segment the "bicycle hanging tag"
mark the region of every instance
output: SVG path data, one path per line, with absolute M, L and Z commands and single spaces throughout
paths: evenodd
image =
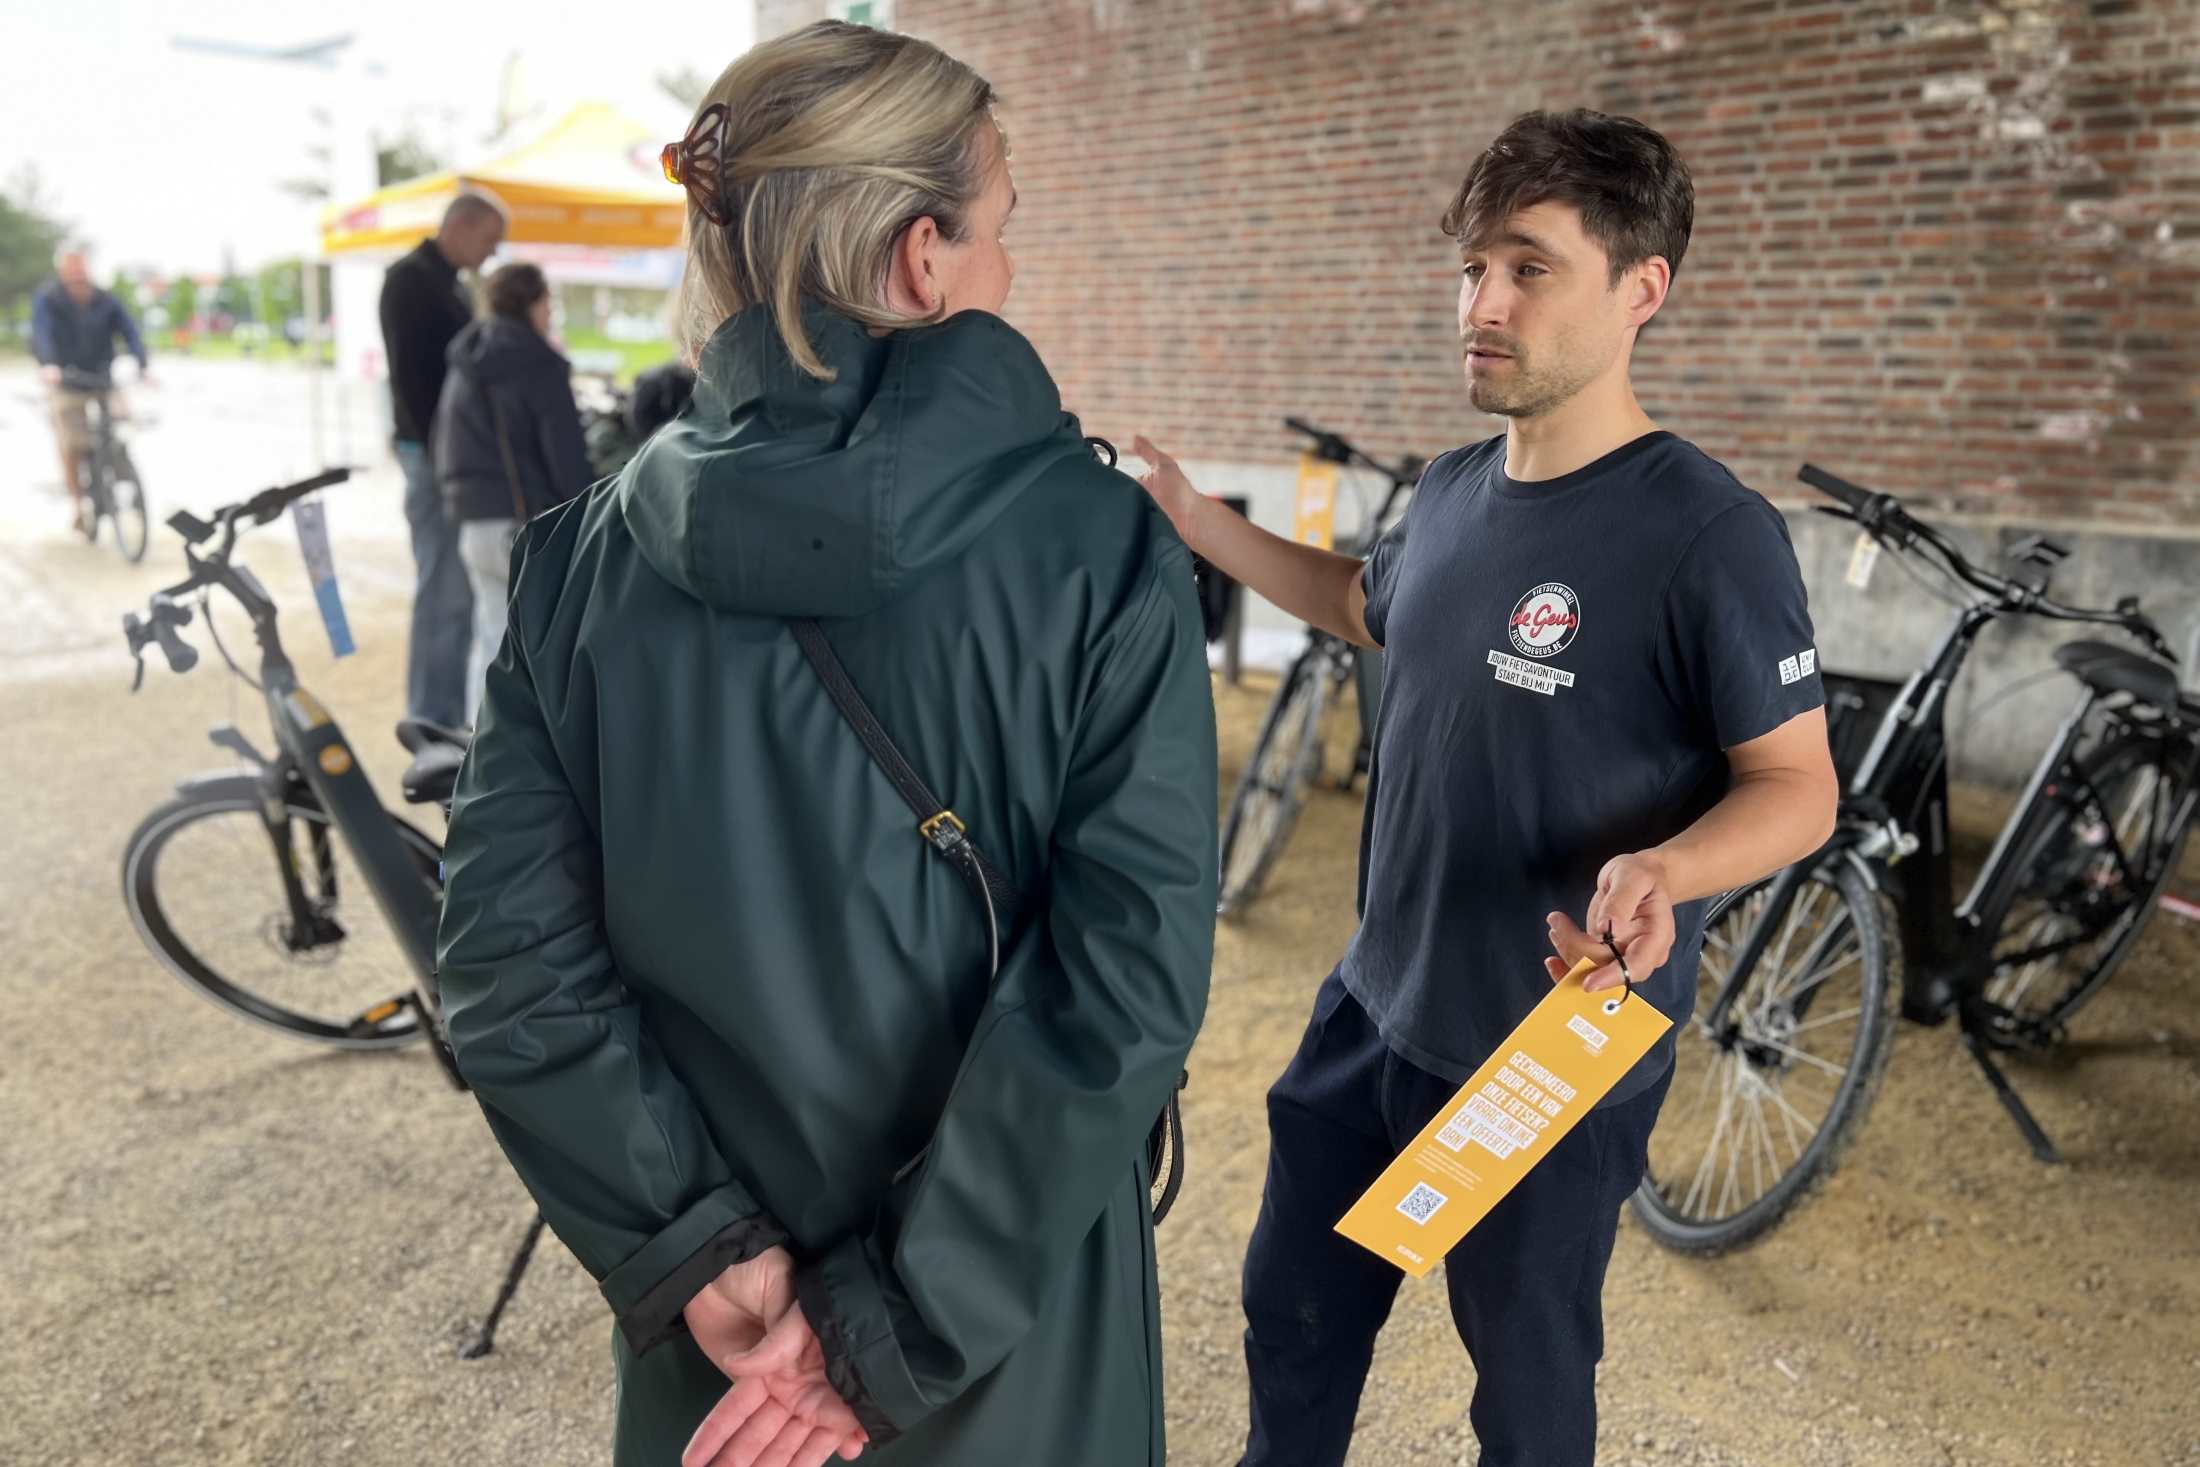
M 1846 586 L 1862 591 L 1869 588 L 1881 549 L 1879 541 L 1868 531 L 1860 531 L 1849 559 L 1845 576 Z
M 1587 992 L 1581 982 L 1599 963 L 1583 958 L 1542 1000 L 1337 1224 L 1336 1231 L 1417 1278 L 1423 1277 L 1608 1093 L 1671 1027 L 1671 1019 L 1650 1004 L 1629 1002 L 1617 991 Z
M 295 503 L 291 512 L 296 528 L 303 558 L 334 656 L 340 658 L 351 655 L 356 649 L 341 598 L 327 526 L 323 501 L 316 495 Z
M 1308 453 L 1301 457 L 1296 482 L 1294 540 L 1298 543 L 1326 549 L 1333 548 L 1335 503 L 1339 475 L 1338 466 Z

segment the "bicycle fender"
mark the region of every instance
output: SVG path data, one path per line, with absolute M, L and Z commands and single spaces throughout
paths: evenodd
M 174 787 L 178 796 L 189 799 L 228 797 L 233 796 L 259 803 L 262 798 L 262 782 L 258 776 L 230 770 L 200 772 L 178 780 Z

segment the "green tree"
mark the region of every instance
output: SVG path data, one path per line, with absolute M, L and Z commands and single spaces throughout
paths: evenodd
M 114 271 L 114 278 L 108 282 L 108 294 L 121 302 L 121 306 L 130 313 L 130 319 L 139 323 L 139 330 L 145 330 L 145 310 L 136 291 L 136 282 L 119 271 Z
M 447 165 L 414 131 L 408 130 L 377 146 L 377 186 L 381 187 L 440 171 Z
M 66 223 L 52 213 L 34 169 L 25 168 L 0 189 L 0 321 L 5 323 L 11 335 L 21 335 L 20 321 L 27 315 L 29 297 L 51 273 L 53 256 L 68 233 Z
M 270 263 L 258 272 L 254 282 L 258 318 L 279 334 L 286 333 L 291 321 L 302 319 L 305 313 L 304 273 L 307 263 L 296 258 Z M 328 293 L 326 266 L 317 266 L 323 273 L 323 313 L 325 318 Z
M 713 80 L 711 76 L 691 66 L 685 66 L 675 70 L 656 73 L 655 81 L 660 90 L 692 111 L 699 107 Z
M 280 333 L 285 323 L 299 311 L 296 268 L 286 262 L 262 268 L 253 279 L 254 317 L 267 324 L 273 331 Z
M 199 309 L 197 284 L 187 275 L 179 275 L 171 282 L 165 298 L 165 304 L 171 328 L 178 331 L 192 328 Z
M 253 287 L 242 276 L 229 274 L 223 277 L 217 288 L 213 310 L 239 323 L 255 319 L 255 303 Z

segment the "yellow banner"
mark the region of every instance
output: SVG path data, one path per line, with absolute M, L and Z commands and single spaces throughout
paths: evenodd
M 1620 989 L 1588 994 L 1580 984 L 1596 964 L 1585 958 L 1545 997 L 1336 1226 L 1336 1231 L 1419 1278 L 1424 1276 L 1586 1115 L 1671 1026 L 1671 1020 L 1641 997 L 1624 997 Z

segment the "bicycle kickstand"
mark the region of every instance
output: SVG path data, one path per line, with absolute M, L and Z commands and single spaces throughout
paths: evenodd
M 505 1277 L 497 1295 L 474 1340 L 460 1350 L 460 1358 L 470 1360 L 484 1358 L 493 1351 L 495 1334 L 504 1313 L 510 1303 L 529 1264 L 545 1225 L 542 1215 L 537 1211 L 508 1267 Z
M 1963 1045 L 2024 1137 L 2037 1160 L 2047 1165 L 2061 1165 L 2065 1160 L 1990 1054 L 1976 1027 L 1979 1022 L 1972 1011 L 1966 1010 L 1961 1017 L 1960 1028 Z

